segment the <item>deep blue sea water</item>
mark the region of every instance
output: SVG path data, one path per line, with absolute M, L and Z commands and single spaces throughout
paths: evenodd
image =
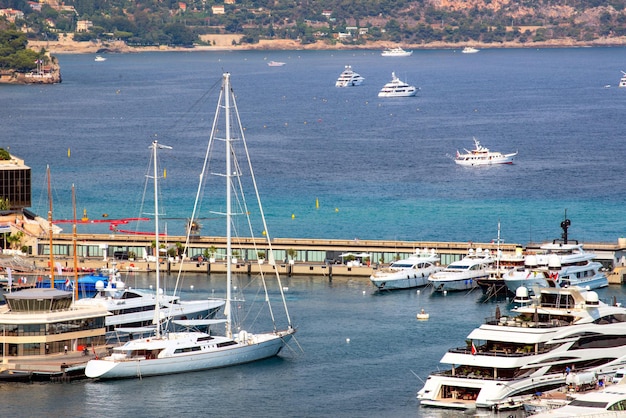
M 55 219 L 71 219 L 70 184 L 76 184 L 79 216 L 85 208 L 91 219 L 138 217 L 149 159 L 148 147 L 154 138 L 175 148 L 161 156 L 168 176 L 161 184 L 170 233 L 180 230 L 189 217 L 222 71 L 230 71 L 272 237 L 318 238 L 489 241 L 496 237 L 498 220 L 507 242 L 545 241 L 558 237 L 565 210 L 572 220 L 571 237 L 585 241 L 612 241 L 626 235 L 623 118 L 626 113 L 626 89 L 616 88 L 626 57 L 625 48 L 485 50 L 469 55 L 451 50 L 416 51 L 409 59 L 380 58 L 379 51 L 188 52 L 109 55 L 107 62 L 95 63 L 91 55 L 60 55 L 64 83 L 52 86 L 0 86 L 1 145 L 25 160 L 33 171 L 33 211 L 46 215 L 48 204 L 44 167 L 51 165 Z M 420 408 L 414 395 L 448 348 L 462 346 L 467 334 L 495 311 L 495 302 L 481 303 L 479 293 L 438 295 L 413 290 L 378 294 L 364 278 L 295 277 L 287 279 L 289 303 L 302 353 L 295 344 L 275 359 L 223 370 L 119 382 L 77 382 L 69 384 L 0 385 L 3 415 L 12 416 L 87 417 L 243 416 L 328 417 L 446 417 L 464 414 Z M 472 169 L 457 167 L 449 157 L 458 149 L 471 148 L 474 135 L 492 150 L 520 152 L 513 166 Z M 391 71 L 421 88 L 418 98 L 378 100 L 376 93 L 391 78 Z M 183 298 L 195 298 L 223 292 L 223 278 L 202 276 L 188 277 Z M 366 78 L 364 86 L 336 90 L 334 80 L 348 63 Z M 600 290 L 600 297 L 626 303 L 626 292 L 621 285 Z M 149 285 L 151 277 L 127 278 L 130 285 Z M 432 315 L 428 322 L 417 321 L 415 315 L 422 307 Z M 222 234 L 207 220 L 203 234 Z M 285 67 L 267 67 L 268 60 L 286 61 Z M 78 232 L 94 232 L 91 226 L 80 226 Z
M 76 185 L 79 216 L 85 208 L 90 219 L 140 217 L 144 179 L 149 159 L 147 147 L 154 138 L 175 148 L 162 157 L 168 176 L 162 187 L 169 233 L 182 234 L 185 219 L 190 215 L 202 159 L 217 101 L 217 89 L 223 71 L 230 72 L 270 227 L 273 237 L 364 239 L 437 240 L 487 242 L 495 238 L 500 220 L 503 240 L 521 244 L 557 238 L 565 211 L 573 223 L 569 234 L 578 240 L 612 242 L 626 234 L 624 171 L 625 156 L 623 118 L 626 113 L 626 89 L 616 88 L 626 59 L 625 48 L 484 50 L 470 55 L 453 50 L 416 51 L 410 58 L 382 58 L 378 51 L 281 51 L 158 53 L 109 55 L 107 62 L 94 62 L 92 55 L 59 55 L 64 83 L 51 86 L 0 86 L 2 134 L 0 144 L 24 159 L 33 170 L 33 211 L 46 215 L 48 204 L 45 176 L 45 165 L 51 165 L 56 220 L 72 218 L 71 183 Z M 475 169 L 456 166 L 450 157 L 458 149 L 473 147 L 472 136 L 491 149 L 503 152 L 520 151 L 514 165 Z M 391 71 L 421 88 L 417 98 L 379 99 L 376 92 L 391 78 Z M 348 63 L 366 78 L 363 87 L 335 89 L 335 79 Z M 267 60 L 285 60 L 285 67 L 267 67 Z M 93 226 L 79 226 L 79 232 L 106 232 Z M 222 234 L 207 222 L 203 234 Z

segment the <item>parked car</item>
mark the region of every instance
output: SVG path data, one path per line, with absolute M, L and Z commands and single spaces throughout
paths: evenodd
M 612 379 L 612 383 L 619 384 L 622 380 L 626 375 L 626 369 L 620 369 L 616 371 Z
M 115 251 L 114 254 L 114 258 L 117 260 L 128 260 L 129 258 L 129 253 L 126 251 Z

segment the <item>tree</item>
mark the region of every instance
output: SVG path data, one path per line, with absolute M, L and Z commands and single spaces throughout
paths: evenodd
M 23 238 L 24 234 L 22 231 L 19 231 L 14 234 L 9 235 L 6 239 L 12 249 L 17 249 L 20 247 L 22 238 Z
M 190 29 L 181 23 L 173 23 L 175 24 L 166 25 L 163 30 L 165 34 L 169 36 L 172 45 L 188 46 L 192 46 L 196 42 L 198 38 L 196 34 Z

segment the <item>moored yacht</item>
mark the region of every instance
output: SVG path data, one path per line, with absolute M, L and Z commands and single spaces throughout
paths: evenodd
M 384 50 L 381 54 L 382 56 L 387 57 L 403 57 L 412 55 L 413 51 L 406 51 L 402 48 L 400 47 L 397 47 L 393 48 L 389 48 Z
M 517 152 L 513 153 L 505 154 L 498 152 L 491 151 L 487 148 L 481 145 L 479 141 L 473 137 L 475 148 L 470 150 L 465 149 L 465 153 L 461 154 L 457 149 L 455 160 L 456 164 L 464 166 L 480 166 L 485 165 L 508 164 L 513 164 L 513 159 L 517 154 Z
M 350 65 L 346 65 L 345 68 L 338 78 L 336 82 L 336 87 L 347 87 L 358 86 L 362 84 L 364 80 L 364 77 L 354 71 Z
M 619 83 L 618 87 L 626 87 L 626 72 L 622 71 L 622 76 Z
M 152 290 L 132 289 L 126 287 L 124 282 L 117 280 L 105 283 L 101 281 L 95 284 L 97 292 L 93 297 L 81 299 L 75 302 L 75 307 L 98 307 L 108 310 L 112 315 L 106 317 L 107 340 L 115 339 L 123 335 L 130 334 L 134 331 L 141 335 L 141 328 L 148 327 L 153 327 L 155 312 L 156 292 Z M 204 319 L 212 319 L 225 303 L 223 299 L 213 299 L 181 301 L 179 296 L 168 295 L 159 290 L 160 317 L 170 322 L 169 327 L 175 329 L 173 320 Z
M 594 417 L 598 418 L 603 417 L 607 418 L 612 417 L 618 417 L 626 415 L 626 385 L 622 384 L 618 385 L 613 385 L 600 391 L 595 391 L 579 395 L 569 403 L 560 407 L 551 409 L 531 416 L 537 418 L 544 418 L 557 417 L 561 418 L 578 417 Z
M 607 377 L 626 364 L 626 308 L 606 304 L 599 300 L 597 293 L 576 287 L 564 288 L 545 288 L 537 289 L 536 297 L 529 299 L 529 304 L 512 309 L 510 315 L 500 315 L 496 307 L 496 315 L 469 333 L 464 347 L 449 349 L 440 362 L 449 369 L 432 373 L 417 396 L 423 406 L 464 409 L 483 408 L 500 409 L 519 406 L 514 400 L 566 385 L 569 370 L 579 373 L 596 373 L 598 378 Z M 519 292 L 524 293 L 527 289 L 521 288 Z
M 601 270 L 603 266 L 600 262 L 593 261 L 597 255 L 585 251 L 582 244 L 568 238 L 568 229 L 571 224 L 570 219 L 566 219 L 561 222 L 561 228 L 563 229 L 562 240 L 555 240 L 540 247 L 541 251 L 535 254 L 526 255 L 524 266 L 511 270 L 504 275 L 504 280 L 510 292 L 515 293 L 518 287 L 523 286 L 532 292 L 536 286 L 543 287 L 554 286 L 559 287 L 580 286 L 591 290 L 608 286 L 608 279 L 605 273 Z
M 522 252 L 522 248 L 518 247 L 514 253 L 506 253 L 499 250 L 498 251 L 495 256 L 493 264 L 487 268 L 488 276 L 476 280 L 478 284 L 486 295 L 506 295 L 509 291 L 504 278 L 510 271 L 523 266 L 525 259 Z
M 371 282 L 380 290 L 406 289 L 416 287 L 424 286 L 428 284 L 428 277 L 432 274 L 444 269 L 438 265 L 440 259 L 434 249 L 430 250 L 425 249 L 423 250 L 417 249 L 415 253 L 408 258 L 392 262 L 388 267 L 376 271 L 370 278 Z
M 418 89 L 414 86 L 412 86 L 401 80 L 395 75 L 395 72 L 392 72 L 392 80 L 384 85 L 382 89 L 378 92 L 378 97 L 411 97 L 416 95 Z
M 428 279 L 435 291 L 443 292 L 444 291 L 455 291 L 475 289 L 478 285 L 477 280 L 488 277 L 488 268 L 493 264 L 494 260 L 488 250 L 483 250 L 479 248 L 475 250 L 470 249 L 467 256 L 460 260 L 451 263 L 441 271 L 433 274 Z

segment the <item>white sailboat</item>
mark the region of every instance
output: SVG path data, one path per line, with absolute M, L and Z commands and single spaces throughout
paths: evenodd
M 233 189 L 241 185 L 239 162 L 233 152 L 232 140 L 238 139 L 245 143 L 233 92 L 230 85 L 230 74 L 224 73 L 217 111 L 207 153 L 207 157 L 211 154 L 211 147 L 217 142 L 223 142 L 225 146 L 223 154 L 226 160 L 225 173 L 216 175 L 226 180 L 226 208 L 225 212 L 227 244 L 226 252 L 227 274 L 227 293 L 224 313 L 225 319 L 205 320 L 204 325 L 219 323 L 225 323 L 225 336 L 219 336 L 201 332 L 190 331 L 162 334 L 158 325 L 155 337 L 131 340 L 122 346 L 114 348 L 112 354 L 101 359 L 89 360 L 84 373 L 89 378 L 108 379 L 131 378 L 178 373 L 226 367 L 255 361 L 276 356 L 295 333 L 286 305 L 282 286 L 276 268 L 276 278 L 282 299 L 287 323 L 286 329 L 278 330 L 274 313 L 269 303 L 270 299 L 263 275 L 261 277 L 269 310 L 269 315 L 274 323 L 273 330 L 262 333 L 253 333 L 240 329 L 233 335 L 232 313 L 232 261 L 233 257 L 232 240 L 232 200 L 243 201 L 232 197 Z M 152 145 L 154 156 L 155 226 L 156 248 L 159 248 L 158 217 L 158 188 L 156 162 L 157 149 L 164 147 L 155 141 Z M 225 138 L 217 138 L 219 116 L 223 108 L 225 119 L 225 130 L 219 130 L 220 134 L 225 133 Z M 236 123 L 240 130 L 241 138 L 231 138 L 231 123 Z M 271 260 L 273 260 L 270 240 L 264 220 L 263 225 Z M 157 262 L 156 277 L 156 285 L 159 289 L 159 270 Z M 202 183 L 208 158 L 206 160 L 200 177 Z M 249 166 L 253 184 L 256 190 L 256 181 Z M 186 321 L 178 321 L 183 325 L 197 325 Z M 155 321 L 159 323 L 158 312 L 155 308 Z M 259 194 L 256 193 L 257 203 L 261 209 Z M 197 197 L 192 220 L 199 202 Z M 259 213 L 263 219 L 262 208 Z M 248 214 L 247 207 L 244 213 Z

